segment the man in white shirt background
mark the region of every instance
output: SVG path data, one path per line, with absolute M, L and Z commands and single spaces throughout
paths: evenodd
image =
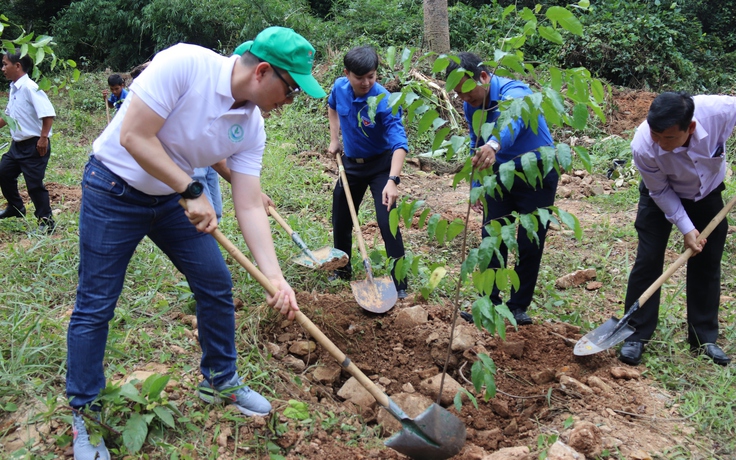
M 5 114 L 11 121 L 0 119 L 0 129 L 9 123 L 12 139 L 10 149 L 0 160 L 0 189 L 7 203 L 6 208 L 0 212 L 0 219 L 25 216 L 26 209 L 17 187 L 17 178 L 23 174 L 29 196 L 35 207 L 35 214 L 39 224 L 38 233 L 51 233 L 55 226 L 52 214 L 48 192 L 43 182 L 51 151 L 50 138 L 52 134 L 52 124 L 55 117 L 55 111 L 47 96 L 28 76 L 32 69 L 33 63 L 29 55 L 21 57 L 19 52 L 4 54 L 2 60 L 2 70 L 6 78 L 11 81 L 8 104 Z

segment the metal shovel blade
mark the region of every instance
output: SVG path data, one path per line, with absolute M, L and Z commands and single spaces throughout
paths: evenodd
M 354 296 L 358 304 L 364 309 L 373 313 L 384 313 L 391 309 L 396 303 L 398 299 L 398 294 L 394 283 L 391 277 L 387 277 L 374 278 L 370 277 L 363 281 L 352 281 L 351 286 Z
M 574 348 L 574 355 L 579 356 L 585 356 L 595 354 L 610 348 L 623 341 L 635 332 L 635 329 L 627 324 L 619 325 L 620 319 L 613 317 L 601 325 L 588 333 L 578 341 Z
M 338 249 L 330 247 L 324 247 L 311 252 L 314 259 L 303 253 L 297 256 L 292 259 L 293 262 L 311 269 L 320 269 L 328 271 L 333 271 L 345 266 L 349 260 L 346 253 Z
M 466 427 L 458 418 L 442 407 L 435 403 L 413 420 L 405 415 L 400 419 L 403 429 L 387 440 L 385 445 L 413 459 L 432 460 L 443 460 L 454 456 L 462 449 L 466 438 Z

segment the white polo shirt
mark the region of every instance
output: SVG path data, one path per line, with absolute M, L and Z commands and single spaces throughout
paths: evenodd
M 240 56 L 225 57 L 197 45 L 179 44 L 158 53 L 147 68 L 133 83 L 128 96 L 111 123 L 93 143 L 93 155 L 133 187 L 149 195 L 166 195 L 176 192 L 167 185 L 147 173 L 120 144 L 120 129 L 128 108 L 133 98 L 139 98 L 165 121 L 157 136 L 168 154 L 175 163 L 191 176 L 194 168 L 210 166 L 227 157 L 227 167 L 238 173 L 256 176 L 260 175 L 266 138 L 263 119 L 259 108 L 251 102 L 237 109 L 230 109 L 234 102 L 231 91 L 231 73 Z
M 19 142 L 34 137 L 39 137 L 42 129 L 42 118 L 51 117 L 56 117 L 55 111 L 46 94 L 38 88 L 38 85 L 26 75 L 24 75 L 16 81 L 10 84 L 10 89 L 8 103 L 5 113 L 16 121 L 18 125 L 18 130 L 11 130 L 11 136 L 14 141 Z M 51 130 L 48 135 L 51 137 Z

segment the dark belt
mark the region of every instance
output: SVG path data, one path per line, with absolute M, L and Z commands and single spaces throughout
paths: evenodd
M 13 140 L 14 143 L 19 146 L 26 146 L 31 144 L 35 145 L 38 141 L 41 138 L 37 136 L 36 137 L 32 137 L 21 141 L 17 141 Z
M 369 157 L 361 158 L 353 158 L 346 155 L 344 157 L 348 160 L 354 163 L 362 164 L 372 162 L 381 158 L 385 155 L 391 153 L 391 150 L 387 150 L 383 152 Z

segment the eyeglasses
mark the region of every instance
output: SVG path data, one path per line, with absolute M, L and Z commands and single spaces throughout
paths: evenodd
M 278 78 L 286 85 L 289 90 L 285 97 L 288 98 L 292 98 L 302 92 L 302 89 L 298 87 L 294 88 L 288 83 L 280 73 L 275 66 L 271 65 L 271 67 Z

